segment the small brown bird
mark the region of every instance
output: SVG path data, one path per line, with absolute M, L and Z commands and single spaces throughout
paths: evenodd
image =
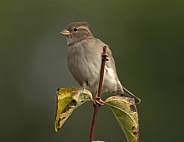
M 126 89 L 124 88 L 118 78 L 115 65 L 115 62 L 113 58 L 112 53 L 108 46 L 100 40 L 94 37 L 89 29 L 88 23 L 86 22 L 75 22 L 67 25 L 67 26 L 60 34 L 66 36 L 68 48 L 68 66 L 73 76 L 78 83 L 83 87 L 91 91 L 94 96 L 97 92 L 99 79 L 100 75 L 101 63 L 101 57 L 103 50 L 103 46 L 107 46 L 107 53 L 109 61 L 106 62 L 104 77 L 103 85 L 103 89 L 102 90 L 104 94 L 106 92 L 113 93 L 127 97 L 134 98 L 136 104 L 140 103 L 141 100 Z

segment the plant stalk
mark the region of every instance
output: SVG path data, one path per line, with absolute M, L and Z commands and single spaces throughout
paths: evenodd
M 104 75 L 105 63 L 107 60 L 108 62 L 107 56 L 108 58 L 107 53 L 107 47 L 105 46 L 103 47 L 102 60 L 100 74 L 100 78 L 99 83 L 98 90 L 97 94 L 93 103 L 94 109 L 93 118 L 91 127 L 90 138 L 89 142 L 92 142 L 94 138 L 94 134 L 95 126 L 97 118 L 98 111 L 100 107 L 102 104 L 101 102 L 100 104 L 101 98 L 103 83 Z

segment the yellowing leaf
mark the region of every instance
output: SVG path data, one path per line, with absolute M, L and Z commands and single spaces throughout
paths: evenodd
M 56 95 L 56 105 L 55 127 L 55 131 L 58 132 L 58 131 L 62 126 L 69 116 L 70 116 L 74 109 L 75 109 L 82 104 L 87 101 L 92 100 L 92 95 L 89 91 L 85 89 L 73 88 L 59 88 Z
M 110 107 L 114 114 L 114 115 L 118 122 L 121 128 L 124 132 L 128 141 L 129 142 L 138 142 L 139 132 L 138 115 L 137 110 L 134 99 L 133 98 L 129 98 L 121 96 L 111 96 L 105 100 L 105 104 L 106 104 Z

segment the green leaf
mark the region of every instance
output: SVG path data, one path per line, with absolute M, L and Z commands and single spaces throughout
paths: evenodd
M 105 104 L 107 104 L 111 109 L 121 128 L 124 132 L 126 136 L 128 142 L 138 142 L 139 132 L 138 115 L 138 114 L 134 99 L 133 98 L 129 98 L 121 96 L 111 96 L 105 100 Z
M 87 101 L 92 100 L 92 95 L 89 91 L 85 89 L 73 88 L 60 88 L 57 90 L 56 97 L 56 106 L 55 123 L 55 130 L 57 133 L 67 119 L 72 113 L 76 108 L 82 104 Z

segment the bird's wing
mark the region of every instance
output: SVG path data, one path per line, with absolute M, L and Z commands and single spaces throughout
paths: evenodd
M 113 57 L 112 53 L 109 47 L 107 46 L 109 45 L 107 45 L 100 40 L 100 39 L 94 38 L 93 41 L 95 39 L 95 44 L 98 45 L 98 48 L 102 48 L 101 52 L 102 50 L 103 52 L 103 47 L 106 46 L 107 48 L 107 53 L 109 61 L 106 62 L 106 66 L 109 68 L 110 68 L 116 73 L 115 61 Z
M 109 68 L 111 68 L 115 71 L 113 72 L 116 72 L 115 60 L 114 59 L 111 51 L 107 45 L 107 53 L 109 61 L 106 62 L 106 66 Z

